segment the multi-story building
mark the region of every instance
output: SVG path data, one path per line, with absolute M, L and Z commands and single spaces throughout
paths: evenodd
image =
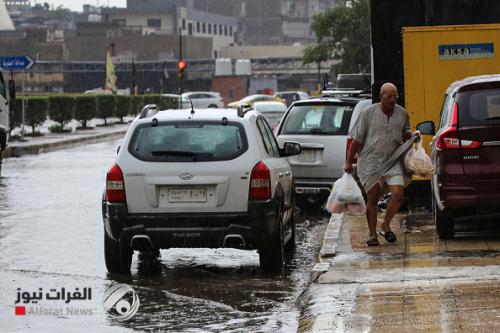
M 127 8 L 105 8 L 102 12 L 102 17 L 104 21 L 114 23 L 125 26 L 141 26 L 144 35 L 178 35 L 207 38 L 211 40 L 212 44 L 212 49 L 210 53 L 213 58 L 217 58 L 222 47 L 233 45 L 236 41 L 238 23 L 238 19 L 234 17 L 196 9 L 194 6 L 194 0 L 127 0 Z

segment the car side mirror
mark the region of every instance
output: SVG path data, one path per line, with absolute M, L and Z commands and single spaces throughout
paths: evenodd
M 297 155 L 301 153 L 302 151 L 301 146 L 299 143 L 293 142 L 285 142 L 282 150 L 280 155 L 284 157 L 289 156 Z
M 433 121 L 425 121 L 418 124 L 417 124 L 416 128 L 421 134 L 428 135 L 434 135 L 435 133 L 435 126 Z
M 120 150 L 121 146 L 122 145 L 119 145 L 116 152 L 118 154 Z

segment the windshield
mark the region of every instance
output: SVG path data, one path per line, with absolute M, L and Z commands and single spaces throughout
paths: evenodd
M 129 147 L 129 151 L 140 160 L 148 161 L 167 162 L 193 162 L 226 160 L 235 158 L 243 153 L 247 148 L 247 144 L 242 125 L 237 123 L 231 123 L 224 125 L 219 122 L 203 123 L 199 122 L 195 123 L 191 122 L 180 122 L 176 123 L 169 123 L 163 124 L 153 127 L 149 124 L 145 124 L 137 127 L 132 137 Z
M 284 121 L 281 134 L 306 134 L 329 135 L 347 135 L 350 121 L 352 114 L 352 107 L 348 105 L 338 105 L 320 103 L 316 104 L 294 105 L 289 111 Z

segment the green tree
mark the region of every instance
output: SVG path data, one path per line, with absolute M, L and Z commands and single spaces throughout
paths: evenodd
M 341 5 L 332 7 L 322 14 L 314 16 L 311 27 L 317 38 L 317 42 L 306 48 L 304 51 L 303 63 L 318 63 L 326 60 L 330 58 L 340 61 L 336 71 L 339 73 L 370 72 L 370 25 L 369 0 L 352 0 L 350 1 L 340 1 Z

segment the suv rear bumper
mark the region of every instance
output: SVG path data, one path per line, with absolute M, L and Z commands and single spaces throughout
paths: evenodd
M 128 214 L 126 204 L 103 202 L 103 216 L 105 231 L 109 237 L 119 242 L 123 246 L 138 250 L 146 250 L 150 248 L 195 247 L 217 248 L 222 247 L 234 247 L 250 249 L 259 248 L 262 233 L 274 230 L 277 226 L 277 215 L 279 211 L 279 203 L 276 199 L 263 202 L 249 202 L 248 213 L 218 213 L 154 214 Z
M 334 182 L 338 179 L 334 178 L 320 178 L 322 179 L 314 178 L 295 178 L 295 189 L 296 193 L 300 195 L 329 194 Z

